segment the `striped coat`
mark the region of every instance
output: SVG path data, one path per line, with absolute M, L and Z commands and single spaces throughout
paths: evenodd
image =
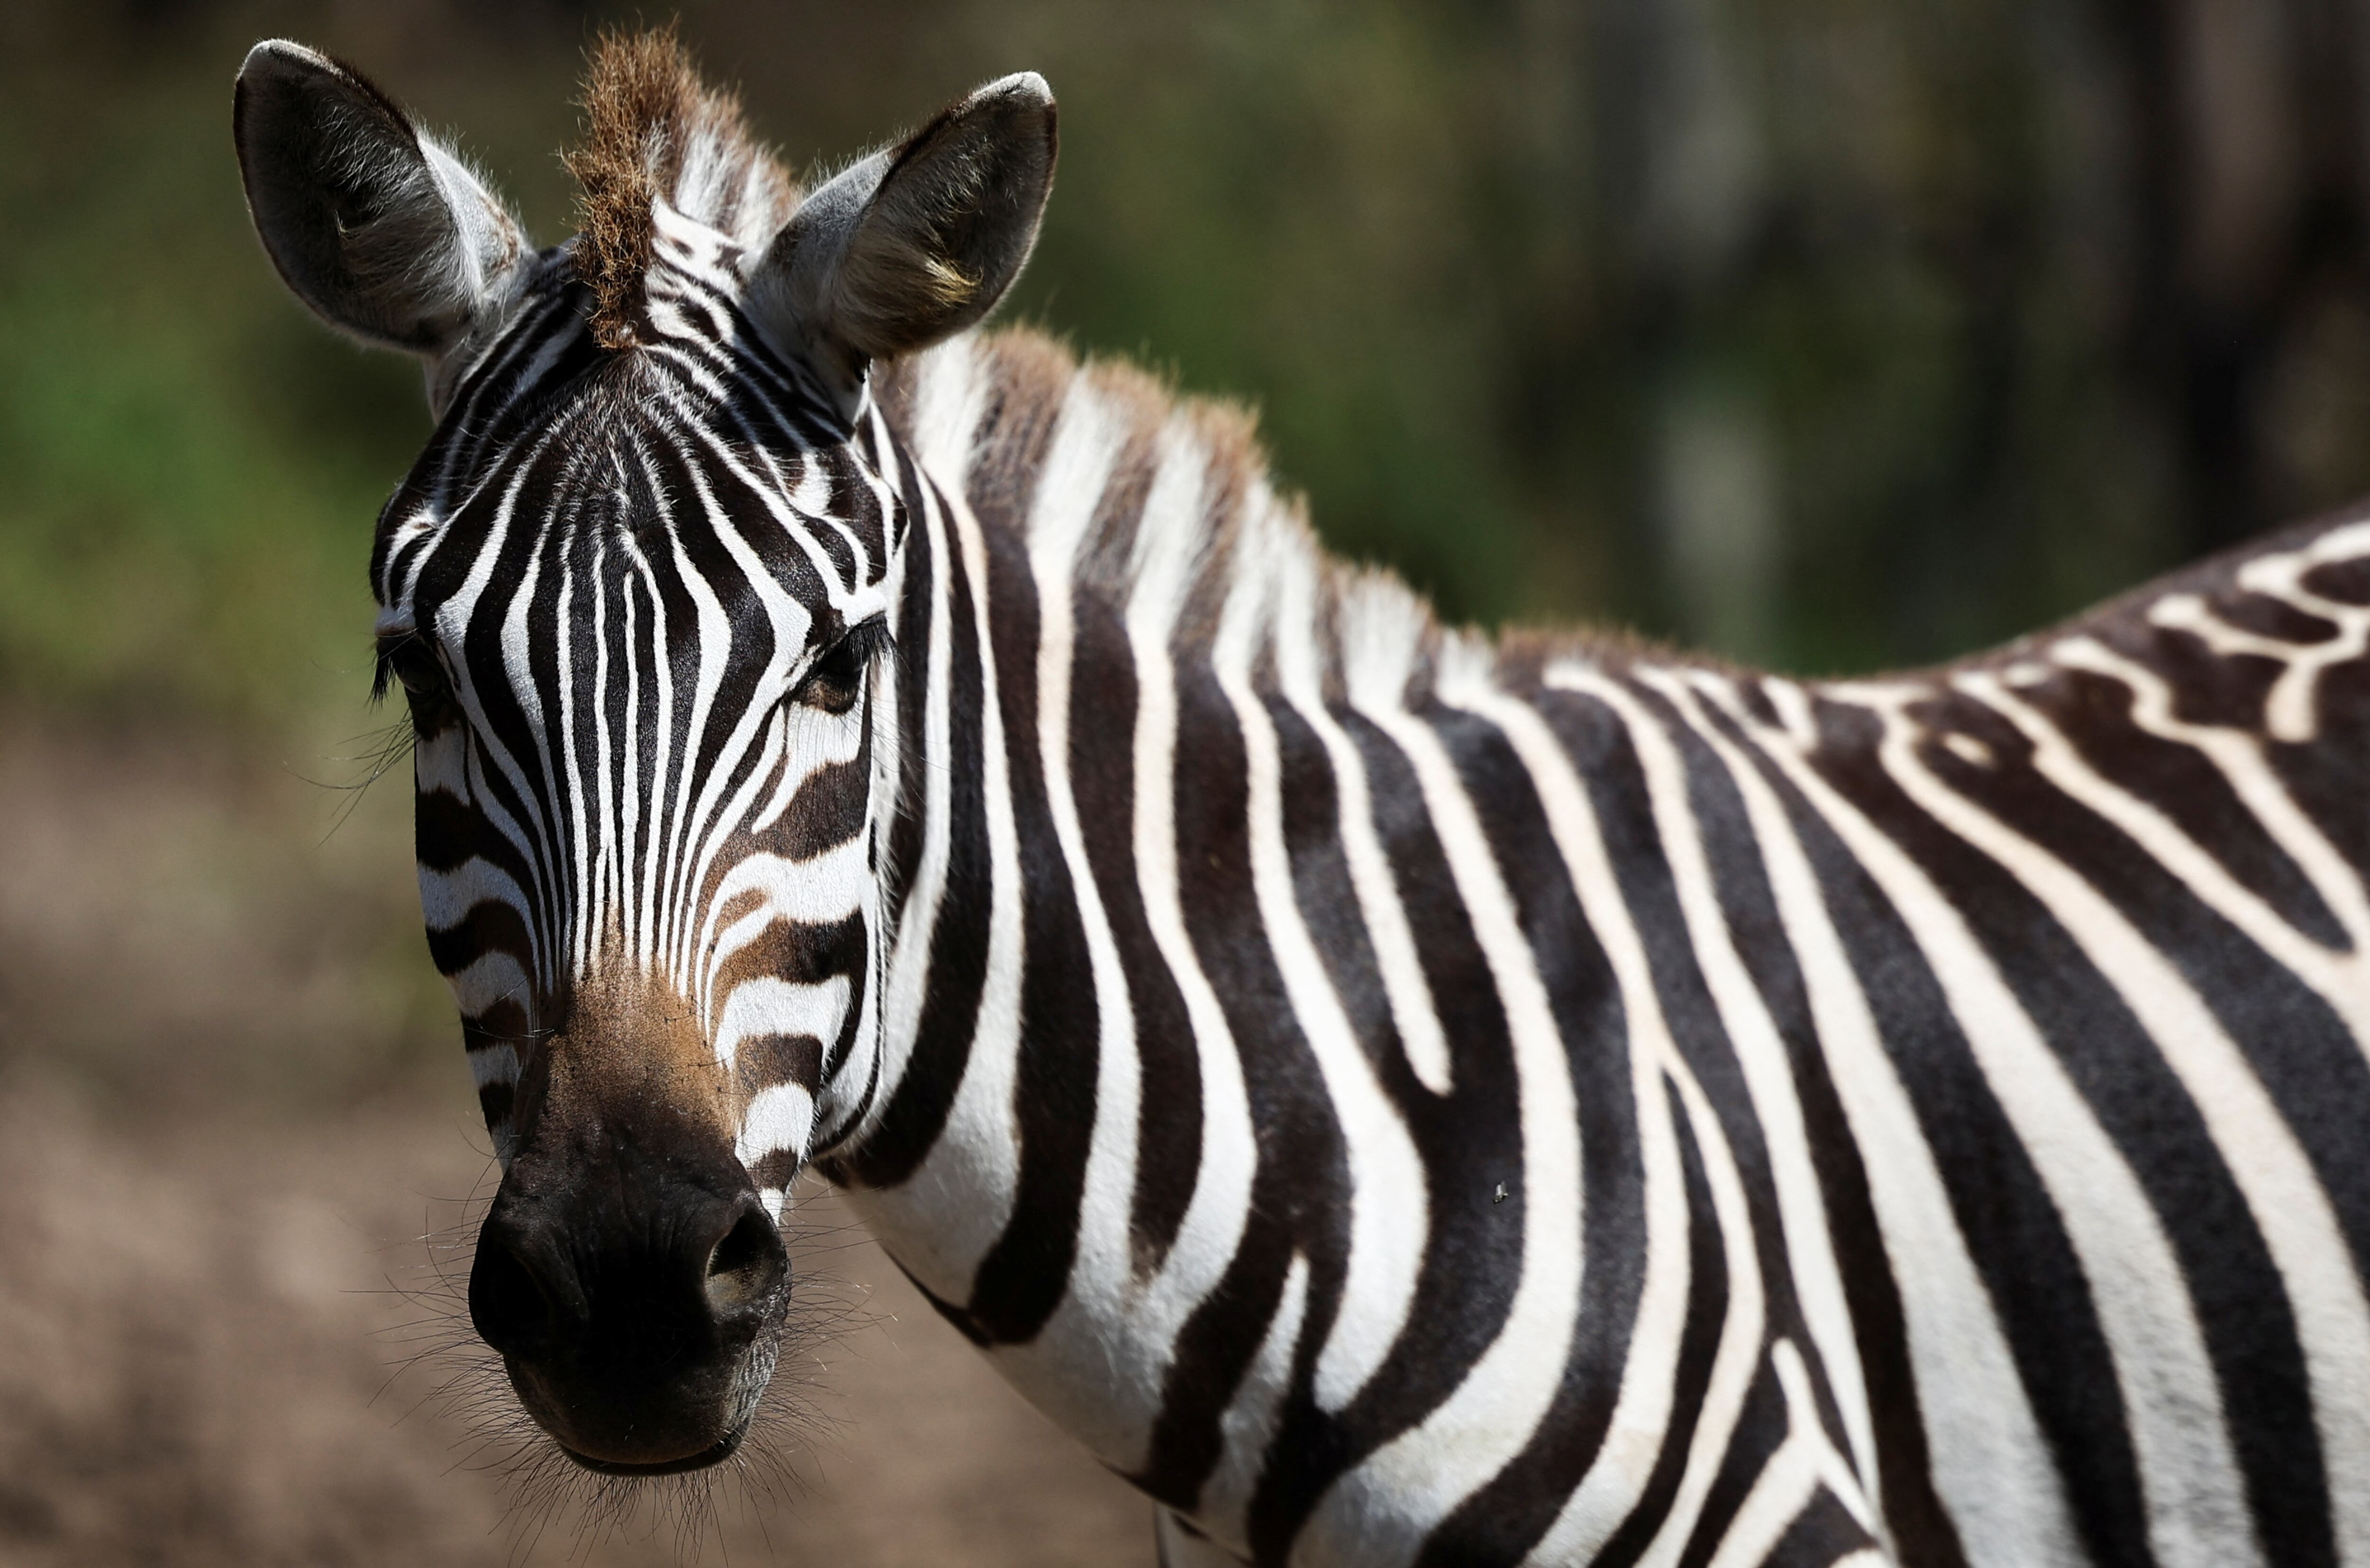
M 1485 640 L 1437 628 L 1395 583 L 1328 563 L 1268 483 L 1238 422 L 1011 334 L 939 349 L 885 388 L 886 444 L 902 452 L 931 656 L 898 667 L 907 768 L 884 1084 L 856 1147 L 823 1162 L 906 1268 L 1018 1384 L 1112 1464 L 1239 1551 L 1321 1562 L 1620 1561 L 1687 1543 L 1801 1562 L 1862 1541 L 1916 1562 L 2308 1562 L 2370 1551 L 2370 1320 L 2354 1262 L 2370 1217 L 2357 1130 L 2370 1125 L 2363 767 L 2370 711 L 2370 522 L 2311 525 L 1992 656 L 1889 680 L 1799 684 L 1589 638 Z
M 974 329 L 1024 260 L 1053 176 L 1053 102 L 1037 77 L 996 82 L 812 192 L 800 193 L 662 39 L 604 45 L 592 79 L 586 236 L 538 253 L 467 170 L 351 70 L 292 44 L 259 45 L 240 80 L 240 148 L 259 230 L 295 292 L 347 331 L 426 358 L 439 430 L 381 520 L 374 559 L 384 668 L 413 711 L 422 904 L 505 1170 L 471 1274 L 470 1312 L 530 1415 L 578 1465 L 643 1478 L 724 1463 L 740 1452 L 796 1309 L 776 1220 L 803 1168 L 836 1182 L 897 1262 L 1019 1389 L 1156 1500 L 1171 1564 L 2224 1564 L 2370 1562 L 2370 517 L 2304 525 L 1994 654 L 1881 680 L 1802 683 L 1594 636 L 1488 636 L 1443 627 L 1395 580 L 1329 560 L 1268 475 L 1244 420 L 1025 333 Z

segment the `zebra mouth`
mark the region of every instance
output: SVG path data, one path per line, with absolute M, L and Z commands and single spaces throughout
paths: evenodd
M 585 1469 L 606 1476 L 654 1478 L 696 1470 L 719 1463 L 735 1453 L 746 1436 L 750 1424 L 745 1422 L 708 1448 L 678 1458 L 649 1464 L 639 1464 L 594 1458 L 580 1452 L 563 1443 L 556 1444 L 569 1459 Z

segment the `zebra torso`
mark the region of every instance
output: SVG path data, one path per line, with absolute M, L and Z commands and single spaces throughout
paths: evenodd
M 1263 478 L 1239 424 L 1021 335 L 959 339 L 890 378 L 879 414 L 905 526 L 894 707 L 903 813 L 882 838 L 892 901 L 880 1062 L 823 1167 L 932 1299 L 1037 1403 L 1223 1550 L 1261 1562 L 1828 1562 L 1874 1548 L 1911 1562 L 2308 1562 L 2370 1554 L 2370 1320 L 2353 1262 L 2370 1212 L 2357 1138 L 2370 1122 L 2363 796 L 2370 524 L 2306 528 L 1996 656 L 1886 682 L 1796 684 L 1590 640 L 1483 640 L 1437 627 L 1395 583 L 1329 564 Z

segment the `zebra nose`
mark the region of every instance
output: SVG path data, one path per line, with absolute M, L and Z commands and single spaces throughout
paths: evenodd
M 719 1324 L 762 1315 L 767 1304 L 778 1298 L 788 1279 L 790 1263 L 776 1226 L 760 1203 L 743 1206 L 730 1230 L 706 1252 L 701 1289 Z
M 506 1356 L 529 1355 L 556 1338 L 563 1317 L 583 1317 L 581 1293 L 566 1288 L 575 1284 L 558 1260 L 531 1260 L 523 1237 L 496 1234 L 490 1224 L 481 1231 L 467 1286 L 467 1301 L 472 1323 L 488 1345 Z
M 482 1228 L 466 1291 L 472 1323 L 488 1345 L 506 1356 L 524 1356 L 558 1348 L 569 1332 L 589 1328 L 593 1308 L 569 1250 L 511 1214 Z M 754 1328 L 782 1294 L 790 1270 L 786 1250 L 763 1206 L 746 1201 L 731 1206 L 730 1228 L 713 1240 L 702 1240 L 708 1227 L 685 1226 L 678 1234 L 678 1245 L 662 1249 L 644 1265 L 660 1276 L 672 1274 L 679 1284 L 694 1283 L 713 1327 L 727 1335 L 742 1323 Z M 647 1297 L 689 1295 L 687 1291 L 667 1291 L 663 1278 L 647 1281 L 631 1294 Z
M 733 1451 L 770 1375 L 777 1331 L 788 1310 L 790 1265 L 773 1220 L 748 1182 L 671 1180 L 655 1170 L 558 1172 L 516 1160 L 483 1225 L 468 1284 L 469 1315 L 481 1338 L 500 1355 L 525 1409 L 580 1464 L 617 1473 L 654 1473 L 710 1464 Z

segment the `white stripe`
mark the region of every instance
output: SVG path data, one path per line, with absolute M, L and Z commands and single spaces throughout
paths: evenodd
M 742 1117 L 742 1126 L 735 1141 L 735 1156 L 745 1168 L 770 1153 L 788 1149 L 803 1159 L 812 1125 L 814 1102 L 806 1087 L 793 1083 L 782 1083 L 767 1087 L 754 1096 Z
M 1649 1284 L 1681 1292 L 1674 1301 L 1639 1301 L 1615 1416 L 1600 1455 L 1527 1561 L 1543 1563 L 1582 1561 L 1594 1553 L 1636 1505 L 1666 1437 L 1679 1345 L 1686 1324 L 1684 1257 L 1690 1221 L 1662 1085 L 1676 1088 L 1700 1151 L 1721 1239 L 1729 1286 L 1722 1328 L 1677 1493 L 1642 1562 L 1667 1561 L 1685 1547 L 1749 1389 L 1766 1306 L 1746 1203 L 1726 1137 L 1669 1032 L 1645 947 L 1609 857 L 1593 804 L 1567 753 L 1535 710 L 1485 684 L 1443 681 L 1444 698 L 1497 725 L 1529 774 L 1576 895 L 1614 973 L 1626 1020 L 1642 1153 L 1648 1160 Z M 1660 1281 L 1651 1276 L 1658 1248 L 1667 1254 Z
M 1248 1558 L 1248 1507 L 1260 1474 L 1292 1373 L 1306 1316 L 1309 1268 L 1306 1258 L 1295 1251 L 1290 1262 L 1282 1292 L 1259 1349 L 1219 1421 L 1223 1456 L 1202 1489 L 1197 1522 L 1210 1536 Z
M 857 913 L 864 905 L 872 880 L 866 843 L 860 836 L 831 845 L 810 858 L 791 858 L 756 850 L 740 859 L 719 881 L 713 903 L 720 908 L 744 894 L 756 894 L 764 904 L 734 922 L 732 929 L 776 919 L 809 925 L 840 922 Z
M 516 1045 L 505 1040 L 489 1045 L 474 1046 L 466 1052 L 474 1088 L 481 1090 L 489 1085 L 515 1083 L 522 1069 Z
M 435 735 L 420 739 L 414 746 L 413 756 L 416 792 L 420 795 L 443 792 L 465 805 L 473 803 L 468 778 L 466 757 L 470 732 L 465 725 L 449 725 Z
M 949 566 L 943 516 L 934 485 L 924 482 L 922 514 L 914 525 L 926 536 L 931 567 L 929 634 L 926 640 L 922 745 L 922 843 L 919 859 L 902 908 L 894 949 L 889 955 L 879 1075 L 867 1125 L 874 1124 L 892 1100 L 909 1063 L 927 992 L 930 947 L 945 895 L 951 836 L 950 682 L 953 637 L 947 623 L 950 611 Z
M 1254 894 L 1268 944 L 1297 1028 L 1317 1065 L 1343 1145 L 1350 1188 L 1347 1266 L 1333 1322 L 1314 1367 L 1312 1394 L 1320 1410 L 1337 1412 L 1357 1395 L 1397 1343 L 1412 1303 L 1430 1228 L 1425 1170 L 1399 1112 L 1382 1089 L 1299 907 L 1284 832 L 1284 789 L 1279 742 L 1262 697 L 1253 686 L 1251 667 L 1280 579 L 1294 578 L 1302 587 L 1284 613 L 1306 616 L 1306 553 L 1264 485 L 1255 485 L 1244 503 L 1233 548 L 1233 581 L 1210 655 L 1213 673 L 1233 710 L 1247 755 L 1247 840 Z
M 1336 788 L 1340 846 L 1401 1045 L 1416 1078 L 1435 1094 L 1446 1095 L 1454 1087 L 1451 1055 L 1409 920 L 1375 823 L 1371 792 L 1363 755 L 1323 698 L 1316 634 L 1318 559 L 1314 548 L 1296 538 L 1276 554 L 1282 600 L 1276 617 L 1275 657 L 1280 691 L 1317 736 L 1329 757 Z
M 2370 1388 L 2370 1316 L 2338 1217 L 2303 1148 L 2239 1049 L 2178 968 L 2075 870 L 1950 789 L 1905 746 L 1887 751 L 1888 763 L 1910 797 L 1951 831 L 2000 864 L 2044 905 L 2134 1014 L 2188 1092 L 2267 1246 L 2292 1307 L 2310 1382 L 2316 1424 L 2328 1470 L 2335 1535 L 2341 1561 L 2370 1562 L 2370 1412 L 2362 1397 Z
M 517 847 L 534 882 L 547 888 L 557 850 L 541 813 L 542 793 L 530 786 L 521 766 L 494 737 L 474 688 L 464 674 L 456 682 L 456 694 L 468 715 L 472 744 L 467 749 L 469 765 L 500 770 L 532 817 L 528 824 L 518 823 L 480 790 L 472 789 L 466 798 L 475 799 L 483 816 Z M 467 630 L 502 553 L 529 467 L 522 466 L 499 502 L 488 536 L 461 588 L 437 610 L 436 634 L 459 672 L 467 669 Z M 496 629 L 498 660 L 506 663 L 510 656 L 500 625 Z M 534 962 L 542 968 L 549 960 L 538 956 Z
M 2307 590 L 2302 580 L 2316 567 L 2370 556 L 2370 522 L 2357 522 L 2320 534 L 2302 548 L 2265 555 L 2245 562 L 2236 572 L 2236 584 L 2245 592 L 2278 600 L 2311 617 L 2334 624 L 2333 636 L 2302 644 L 2231 626 L 2217 617 L 2197 594 L 2170 594 L 2150 606 L 2148 619 L 2153 625 L 2192 633 L 2219 656 L 2248 655 L 2274 659 L 2284 666 L 2265 698 L 2264 727 L 2272 739 L 2289 744 L 2307 744 L 2318 735 L 2317 693 L 2319 678 L 2327 670 L 2360 658 L 2370 644 L 2370 607 L 2332 599 Z
M 474 856 L 450 872 L 441 872 L 421 862 L 418 871 L 424 923 L 431 930 L 444 931 L 461 925 L 474 908 L 487 903 L 505 905 L 518 912 L 523 922 L 529 918 L 525 894 L 507 871 L 481 857 Z
M 1976 1568 L 2014 1568 L 2083 1561 L 2059 1478 L 1982 1282 L 1958 1228 L 1947 1190 L 1828 908 L 1815 871 L 1774 788 L 1687 693 L 1679 710 L 1720 759 L 1743 801 L 1788 941 L 1798 963 L 1821 1052 L 1867 1176 L 1870 1196 L 1903 1308 L 1905 1338 L 1927 1440 L 1931 1480 Z M 1725 677 L 1690 671 L 1689 682 L 1741 722 L 1739 698 Z
M 983 420 L 991 386 L 981 343 L 975 333 L 957 335 L 921 356 L 915 366 L 915 393 L 909 450 L 950 497 L 964 495 L 974 439 Z
M 892 1189 L 850 1188 L 850 1205 L 886 1239 L 900 1264 L 942 1301 L 968 1302 L 979 1264 L 1008 1225 L 1016 1199 L 1019 1137 L 1013 1101 L 1020 1042 L 1021 977 L 1025 959 L 1018 847 L 1001 700 L 990 630 L 992 609 L 987 571 L 987 548 L 978 521 L 961 499 L 949 496 L 949 508 L 973 605 L 972 628 L 984 683 L 981 704 L 982 782 L 989 851 L 988 939 L 984 986 L 964 1067 L 942 1133 L 908 1182 Z
M 1155 944 L 1183 997 L 1200 1068 L 1202 1145 L 1191 1199 L 1160 1268 L 1147 1280 L 1135 1276 L 1132 1246 L 1123 1274 L 1115 1259 L 1076 1274 L 1074 1287 L 1038 1345 L 998 1352 L 997 1366 L 1038 1403 L 1076 1416 L 1103 1462 L 1125 1471 L 1145 1463 L 1178 1333 L 1231 1266 L 1247 1222 L 1258 1153 L 1238 1061 L 1223 1011 L 1186 934 L 1177 878 L 1172 773 L 1176 692 L 1167 640 L 1194 576 L 1209 456 L 1189 424 L 1179 419 L 1157 437 L 1157 460 L 1138 527 L 1126 621 L 1138 686 L 1133 742 L 1133 852 L 1137 884 Z M 1132 1143 L 1138 1127 L 1113 1117 L 1107 1131 Z M 1092 1242 L 1099 1251 L 1111 1244 L 1107 1231 Z
M 591 793 L 599 834 L 593 855 L 591 908 L 580 912 L 579 962 L 589 967 L 597 946 L 621 926 L 619 808 L 612 776 L 613 739 L 608 715 L 611 670 L 608 632 L 609 595 L 604 591 L 592 596 L 593 665 L 592 711 L 594 776 Z M 605 583 L 608 545 L 604 531 L 595 536 L 590 571 L 592 582 Z
M 1863 1373 L 1787 1047 L 1737 948 L 1690 799 L 1685 766 L 1666 730 L 1626 689 L 1600 676 L 1588 675 L 1567 684 L 1595 698 L 1618 715 L 1630 735 L 1645 779 L 1658 836 L 1664 847 L 1693 952 L 1737 1061 L 1766 1145 L 1793 1290 L 1857 1460 L 1862 1488 L 1878 1493 L 1877 1460 Z M 1680 686 L 1671 673 L 1640 668 L 1636 678 L 1676 702 Z
M 720 842 L 738 828 L 739 810 L 718 813 L 719 798 L 731 789 L 742 760 L 769 728 L 772 704 L 765 698 L 783 686 L 790 666 L 811 635 L 812 617 L 788 594 L 760 591 L 774 637 L 764 667 L 743 673 L 754 677 L 758 700 L 737 703 L 723 718 L 729 726 L 710 762 L 681 812 L 671 837 L 666 891 L 668 939 L 661 946 L 671 972 L 688 980 L 697 961 L 698 891 Z M 696 611 L 698 652 L 693 704 L 685 741 L 686 760 L 700 755 L 716 716 L 716 700 L 736 654 L 732 628 L 715 589 L 685 550 L 681 528 L 670 530 L 678 575 Z M 677 455 L 707 522 L 749 584 L 764 589 L 771 585 L 770 571 L 718 504 L 696 452 L 687 448 Z M 755 783 L 745 778 L 736 793 L 746 795 Z M 704 986 L 684 985 L 687 994 L 704 995 Z M 835 589 L 835 580 L 826 572 L 820 581 Z M 861 732 L 853 721 L 844 727 Z
M 648 829 L 642 851 L 634 956 L 646 968 L 656 969 L 661 961 L 662 931 L 662 878 L 672 841 L 670 825 L 682 809 L 681 788 L 689 765 L 676 751 L 675 689 L 670 655 L 675 633 L 655 569 L 644 559 L 644 574 L 650 589 L 650 637 L 645 661 L 653 698 L 654 715 L 651 732 L 643 743 L 650 749 L 651 765 L 647 785 Z M 646 456 L 647 481 L 658 493 L 664 493 L 659 475 Z
M 2135 1176 L 1964 918 L 1919 864 L 1806 765 L 1799 745 L 1747 720 L 1758 744 L 1787 764 L 1789 773 L 1900 913 L 1939 985 L 1973 1057 L 2064 1222 L 2104 1332 L 2130 1430 L 2154 1549 L 2168 1565 L 2242 1564 L 2260 1560 L 2195 1309 L 2161 1222 Z M 1878 756 L 1896 779 L 1904 776 L 1911 743 L 1902 707 L 1918 689 L 1838 686 L 1824 688 L 1834 700 L 1858 702 L 1881 716 L 1884 728 Z M 1764 686 L 1796 734 L 1815 732 L 1801 688 L 1773 679 Z
M 1749 1205 L 1724 1128 L 1692 1072 L 1674 1052 L 1665 1069 L 1679 1096 L 1699 1150 L 1723 1250 L 1728 1299 L 1719 1343 L 1698 1410 L 1681 1483 L 1653 1540 L 1639 1559 L 1640 1568 L 1662 1568 L 1676 1562 L 1690 1544 L 1705 1502 L 1725 1458 L 1749 1393 L 1766 1327 L 1766 1291 L 1759 1267 Z
M 1157 441 L 1158 458 L 1137 528 L 1125 622 L 1138 687 L 1132 751 L 1134 807 L 1131 830 L 1137 884 L 1151 936 L 1179 992 L 1192 1036 L 1201 1099 L 1202 1139 L 1191 1197 L 1167 1256 L 1134 1306 L 1133 1327 L 1146 1343 L 1148 1358 L 1165 1371 L 1184 1322 L 1223 1279 L 1237 1253 L 1248 1220 L 1259 1152 L 1236 1041 L 1186 928 L 1179 875 L 1174 789 L 1177 697 L 1169 639 L 1193 582 L 1204 523 L 1210 455 L 1189 421 L 1180 414 L 1163 428 Z
M 2272 767 L 2257 737 L 2238 730 L 2190 723 L 2176 717 L 2170 686 L 2154 672 L 2088 638 L 2068 640 L 2050 651 L 2057 663 L 2119 681 L 2133 692 L 2132 722 L 2146 732 L 2194 750 L 2215 767 L 2268 835 L 2306 877 L 2344 931 L 2351 951 L 2336 954 L 2297 931 L 2155 808 L 2098 777 L 2065 743 L 2039 745 L 2035 761 L 2046 777 L 2128 832 L 2194 891 L 2327 999 L 2366 1051 L 2370 1049 L 2370 898 L 2344 856 L 2297 805 Z M 2004 686 L 1979 680 L 1961 685 L 2018 722 L 2019 716 Z
M 851 988 L 848 977 L 836 974 L 818 983 L 799 983 L 766 975 L 754 976 L 736 986 L 725 1001 L 715 1032 L 713 1048 L 719 1065 L 729 1073 L 734 1069 L 740 1046 L 749 1039 L 812 1037 L 827 1048 L 837 1036 L 846 1019 Z
M 1397 671 L 1380 637 L 1393 610 L 1367 604 L 1348 605 L 1345 621 L 1358 645 L 1346 650 L 1350 700 L 1398 745 L 1409 760 L 1505 1013 L 1518 1086 L 1524 1188 L 1522 1274 L 1501 1332 L 1455 1390 L 1418 1424 L 1378 1449 L 1327 1491 L 1306 1531 L 1340 1560 L 1385 1564 L 1409 1561 L 1429 1529 L 1525 1447 L 1554 1397 L 1572 1337 L 1581 1287 L 1582 1201 L 1578 1113 L 1565 1051 L 1538 969 L 1478 815 L 1438 733 L 1402 707 L 1413 642 L 1402 644 Z M 1488 654 L 1479 647 L 1444 640 L 1442 684 L 1479 688 Z
M 1130 1231 L 1135 1181 L 1141 1072 L 1129 986 L 1086 847 L 1069 764 L 1073 740 L 1072 688 L 1076 656 L 1074 596 L 1076 562 L 1128 434 L 1085 374 L 1074 376 L 1059 412 L 1025 526 L 1038 606 L 1037 749 L 1052 825 L 1068 876 L 1086 948 L 1096 1015 L 1094 1112 L 1079 1202 L 1077 1239 L 1066 1291 L 1036 1340 L 996 1357 L 999 1370 L 1106 1463 L 1124 1470 L 1144 1462 L 1163 1371 L 1138 1336 L 1121 1330 L 1135 1282 Z
M 1998 711 L 2031 743 L 2033 770 L 2069 797 L 2123 831 L 2202 902 L 2237 928 L 2327 1001 L 2359 1041 L 2370 1041 L 2370 952 L 2359 945 L 2363 933 L 2350 927 L 2366 912 L 2339 905 L 2334 911 L 2357 945 L 2350 951 L 2333 951 L 2297 928 L 2158 808 L 2098 773 L 2051 721 L 1988 672 L 1971 672 L 1953 677 L 1956 688 Z M 2232 732 L 2186 725 L 2170 719 L 2169 691 L 2150 674 L 2135 665 L 2116 674 L 2140 676 L 2145 684 L 2135 691 L 2134 723 L 2144 731 L 2209 754 L 2208 745 L 2226 754 L 2219 766 L 2226 778 L 2249 769 L 2249 739 Z M 2336 853 L 2307 822 L 2318 856 Z
M 1865 1528 L 1874 1526 L 1853 1473 L 1822 1431 L 1809 1373 L 1792 1342 L 1779 1338 L 1772 1347 L 1771 1359 L 1785 1401 L 1789 1435 L 1769 1457 L 1754 1484 L 1737 1512 L 1706 1568 L 1749 1568 L 1766 1562 L 1786 1532 L 1823 1489 L 1830 1490 Z
M 446 978 L 459 1011 L 466 1019 L 477 1020 L 503 1000 L 514 1002 L 523 1011 L 528 1010 L 530 990 L 526 974 L 515 957 L 500 950 L 483 951 L 466 966 Z
M 552 962 L 567 965 L 573 975 L 586 972 L 592 961 L 592 931 L 583 915 L 601 899 L 595 882 L 598 857 L 592 838 L 600 830 L 584 787 L 580 741 L 581 720 L 577 697 L 578 619 L 576 610 L 577 573 L 562 569 L 555 607 L 557 678 L 560 732 L 558 750 L 562 765 L 559 784 L 568 803 L 569 868 L 572 881 L 569 914 L 571 928 L 556 945 L 560 951 Z M 572 527 L 562 526 L 558 540 L 563 558 L 572 554 Z M 596 704 L 602 696 L 596 686 L 593 695 Z
M 783 721 L 784 748 L 781 766 L 768 801 L 750 820 L 747 831 L 754 834 L 772 826 L 795 800 L 800 787 L 828 767 L 853 762 L 862 750 L 866 738 L 865 715 L 853 708 L 847 715 L 834 715 L 785 704 L 777 709 Z
M 1573 670 L 1556 684 L 1594 698 L 1616 714 L 1632 736 L 1696 958 L 1739 1062 L 1770 1157 L 1781 1227 L 1798 1298 L 1825 1356 L 1831 1336 L 1841 1364 L 1829 1374 L 1847 1426 L 1865 1452 L 1869 1446 L 1864 1391 L 1791 1076 L 1773 1023 L 1731 944 L 1685 791 L 1684 769 L 1667 734 L 1626 691 L 1589 672 Z M 1649 1561 L 1681 1550 L 1747 1394 L 1760 1334 L 1764 1293 L 1749 1215 L 1723 1132 L 1656 1006 L 1651 1039 L 1678 1086 L 1700 1143 L 1731 1273 L 1729 1319 L 1691 1446 L 1690 1465 Z M 1565 752 L 1534 711 L 1502 698 L 1490 705 L 1535 776 L 1553 770 L 1559 787 L 1581 790 Z M 1643 966 L 1644 940 L 1616 878 L 1590 915 L 1601 940 L 1628 949 L 1628 966 Z M 1642 997 L 1655 996 L 1649 974 L 1637 974 Z
M 558 777 L 540 687 L 532 668 L 529 614 L 542 571 L 542 551 L 530 551 L 522 579 L 505 586 L 509 595 L 500 628 L 500 653 L 512 697 L 517 704 L 534 743 L 536 785 L 527 785 L 521 778 L 521 792 L 538 813 L 537 838 L 549 847 L 545 864 L 554 870 L 568 859 L 553 836 L 557 824 L 541 820 L 541 813 L 556 807 L 545 787 Z M 535 956 L 536 980 L 546 988 L 556 984 L 558 954 L 542 951 L 545 944 L 537 940 Z M 559 879 L 546 874 L 546 882 L 559 897 Z

